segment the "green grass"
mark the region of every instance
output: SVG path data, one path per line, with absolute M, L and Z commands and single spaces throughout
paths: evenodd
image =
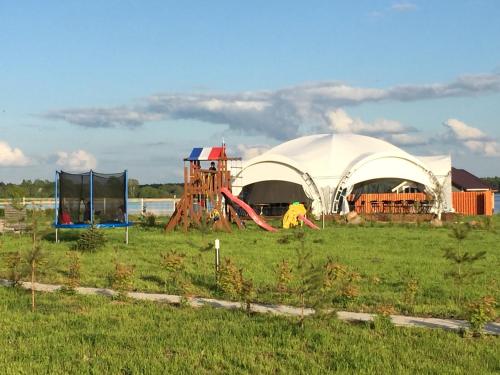
M 81 374 L 165 374 L 169 373 L 190 374 L 323 374 L 335 371 L 339 373 L 408 374 L 420 373 L 451 374 L 491 374 L 500 372 L 498 338 L 465 339 L 454 333 L 440 330 L 412 329 L 370 324 L 351 325 L 328 317 L 307 319 L 302 329 L 296 319 L 258 315 L 248 315 L 242 312 L 205 308 L 200 309 L 182 308 L 143 302 L 117 302 L 104 297 L 88 297 L 56 293 L 38 295 L 38 312 L 29 313 L 30 299 L 29 292 L 10 288 L 0 288 L 0 369 L 2 374 Z
M 450 228 L 432 228 L 427 225 L 400 225 L 390 224 L 368 224 L 359 227 L 335 224 L 331 224 L 324 230 L 318 231 L 306 230 L 304 246 L 313 253 L 312 262 L 320 264 L 330 257 L 362 275 L 362 279 L 359 283 L 360 296 L 347 303 L 334 302 L 333 307 L 361 311 L 376 311 L 379 305 L 393 305 L 398 312 L 443 317 L 463 317 L 464 304 L 458 304 L 456 300 L 456 289 L 452 279 L 444 277 L 452 266 L 442 257 L 446 246 L 455 246 L 456 241 L 450 236 Z M 221 238 L 221 257 L 231 257 L 243 271 L 245 277 L 252 279 L 256 288 L 255 300 L 263 302 L 282 302 L 298 305 L 300 300 L 294 294 L 279 296 L 276 292 L 276 265 L 283 259 L 287 259 L 296 268 L 296 249 L 301 245 L 294 236 L 295 230 L 282 230 L 277 234 L 263 231 L 249 223 L 249 228 L 241 231 L 235 230 L 231 234 L 210 232 L 204 235 L 199 231 L 164 233 L 161 227 L 149 230 L 133 227 L 130 231 L 130 245 L 123 245 L 124 229 L 105 230 L 108 245 L 94 253 L 82 253 L 81 284 L 86 286 L 109 287 L 109 276 L 114 268 L 113 264 L 114 258 L 135 266 L 133 290 L 176 293 L 182 292 L 165 282 L 166 275 L 160 261 L 160 253 L 173 250 L 187 254 L 186 260 L 188 277 L 194 285 L 196 295 L 228 298 L 215 288 L 213 265 L 214 252 L 202 250 L 216 238 Z M 474 252 L 482 250 L 487 251 L 486 259 L 477 262 L 474 268 L 482 273 L 464 285 L 464 295 L 468 301 L 489 294 L 500 300 L 499 288 L 500 274 L 500 219 L 495 217 L 496 232 L 482 229 L 473 229 L 463 245 L 466 250 Z M 66 254 L 79 232 L 66 230 L 62 234 L 62 242 L 58 244 L 53 243 L 53 234 L 46 236 L 43 245 L 50 262 L 41 269 L 40 281 L 65 284 L 68 260 Z M 30 245 L 30 236 L 5 235 L 1 238 L 0 253 L 21 249 L 28 249 Z M 413 305 L 404 304 L 403 298 L 406 282 L 412 278 L 418 280 L 419 288 Z M 0 277 L 6 277 L 8 272 L 3 261 L 0 265 Z M 288 236 L 288 243 L 281 244 L 278 240 Z M 380 279 L 379 283 L 373 282 L 374 278 Z

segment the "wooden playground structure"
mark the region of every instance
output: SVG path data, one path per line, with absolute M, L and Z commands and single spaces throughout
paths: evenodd
M 189 157 L 184 159 L 184 192 L 181 200 L 177 203 L 176 208 L 165 228 L 166 231 L 170 231 L 181 225 L 185 232 L 193 225 L 198 227 L 211 224 L 214 228 L 231 232 L 231 222 L 235 223 L 240 230 L 244 225 L 238 215 L 228 194 L 231 190 L 231 174 L 228 162 L 241 160 L 241 158 L 228 158 L 226 154 L 226 148 L 224 144 L 222 147 L 200 148 L 194 148 Z M 209 168 L 203 168 L 202 162 L 211 164 Z

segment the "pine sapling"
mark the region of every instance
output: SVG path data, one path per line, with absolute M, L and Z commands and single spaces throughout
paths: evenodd
M 69 260 L 68 271 L 67 283 L 70 290 L 74 290 L 80 286 L 81 269 L 80 254 L 74 251 L 67 252 L 67 255 Z
M 175 250 L 172 250 L 164 254 L 161 254 L 161 263 L 167 272 L 167 279 L 165 283 L 165 288 L 168 280 L 172 283 L 175 288 L 179 287 L 183 274 L 185 267 L 184 263 L 186 255 L 187 254 L 179 253 Z
M 293 271 L 291 266 L 287 260 L 283 259 L 281 263 L 276 266 L 277 280 L 276 291 L 282 296 L 289 292 L 289 285 L 292 280 L 293 276 L 292 271 Z
M 485 258 L 486 252 L 484 251 L 480 251 L 476 253 L 470 253 L 463 250 L 463 241 L 466 239 L 470 229 L 464 225 L 456 224 L 452 230 L 452 235 L 457 241 L 457 245 L 455 249 L 449 248 L 445 249 L 444 258 L 450 261 L 455 268 L 451 271 L 446 273 L 445 276 L 453 278 L 454 282 L 457 287 L 458 295 L 457 301 L 458 305 L 462 304 L 463 293 L 462 292 L 464 283 L 467 279 L 471 279 L 482 272 L 475 271 L 472 267 L 475 262 Z
M 117 290 L 120 298 L 126 298 L 126 292 L 131 289 L 132 285 L 133 278 L 134 272 L 134 266 L 129 265 L 120 262 L 116 260 L 114 264 L 115 268 L 114 267 L 114 272 L 111 278 L 112 280 L 112 285 L 113 289 Z
M 29 267 L 30 272 L 31 284 L 31 291 L 32 299 L 31 304 L 32 312 L 36 311 L 35 291 L 36 273 L 38 268 L 39 268 L 46 263 L 45 255 L 42 250 L 42 246 L 39 233 L 39 212 L 34 210 L 32 216 L 32 229 L 31 238 L 32 242 L 31 247 L 26 256 L 26 260 Z

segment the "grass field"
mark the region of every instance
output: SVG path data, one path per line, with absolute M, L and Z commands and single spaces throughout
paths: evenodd
M 452 279 L 444 275 L 452 269 L 452 265 L 443 257 L 445 247 L 455 247 L 457 241 L 450 236 L 451 230 L 447 228 L 433 228 L 427 225 L 369 224 L 357 227 L 331 223 L 325 230 L 315 231 L 306 229 L 302 244 L 296 237 L 297 230 L 283 230 L 276 234 L 263 231 L 250 224 L 248 229 L 231 233 L 203 233 L 195 229 L 186 234 L 182 232 L 165 233 L 160 226 L 150 229 L 134 227 L 130 231 L 130 245 L 123 245 L 123 229 L 105 230 L 108 242 L 104 248 L 94 253 L 81 253 L 81 284 L 86 286 L 109 287 L 109 276 L 114 271 L 114 259 L 135 266 L 132 289 L 141 291 L 183 293 L 172 284 L 166 281 L 166 272 L 161 264 L 161 253 L 173 250 L 186 254 L 186 275 L 192 285 L 190 293 L 200 296 L 212 296 L 229 298 L 215 287 L 213 263 L 214 253 L 208 247 L 218 237 L 221 241 L 221 257 L 230 257 L 243 271 L 244 276 L 253 280 L 256 292 L 253 300 L 263 302 L 281 302 L 298 305 L 300 301 L 295 293 L 281 294 L 276 293 L 276 265 L 285 258 L 295 270 L 297 261 L 296 249 L 302 246 L 312 253 L 311 263 L 322 264 L 329 258 L 360 274 L 361 280 L 356 283 L 360 295 L 347 301 L 333 301 L 333 307 L 358 311 L 376 311 L 379 306 L 391 305 L 396 312 L 443 317 L 463 317 L 463 303 L 457 303 L 457 289 Z M 465 301 L 476 299 L 484 295 L 493 295 L 499 301 L 500 261 L 500 221 L 498 217 L 493 222 L 493 230 L 477 229 L 471 230 L 463 246 L 466 251 L 476 252 L 482 250 L 487 251 L 486 258 L 477 262 L 473 268 L 480 273 L 467 281 L 463 288 Z M 67 230 L 62 233 L 62 241 L 56 245 L 53 240 L 53 234 L 48 234 L 43 242 L 43 247 L 48 257 L 49 263 L 40 269 L 39 281 L 65 284 L 67 279 L 68 263 L 67 252 L 80 232 Z M 0 252 L 28 249 L 30 245 L 30 236 L 3 235 L 1 239 Z M 414 280 L 418 283 L 414 301 L 407 303 L 403 298 L 409 280 Z M 8 277 L 8 270 L 2 261 L 0 268 L 0 277 Z M 297 281 L 292 280 L 291 289 Z
M 227 311 L 209 308 L 198 309 L 173 307 L 151 303 L 118 302 L 104 297 L 87 297 L 57 293 L 39 295 L 37 313 L 29 312 L 29 292 L 11 288 L 0 288 L 0 369 L 2 374 L 82 374 L 148 374 L 152 373 L 207 374 L 289 374 L 293 373 L 320 374 L 336 371 L 340 373 L 407 374 L 421 373 L 450 374 L 492 374 L 500 371 L 498 338 L 465 339 L 454 333 L 438 330 L 395 328 L 382 323 L 353 325 L 327 317 L 309 318 L 302 329 L 296 319 L 246 314 L 240 311 Z
M 388 373 L 491 374 L 500 372 L 500 348 L 497 337 L 465 338 L 454 332 L 413 328 L 396 328 L 379 318 L 374 323 L 350 324 L 336 320 L 331 315 L 308 318 L 301 324 L 298 318 L 275 317 L 209 308 L 197 309 L 102 297 L 79 296 L 60 292 L 37 295 L 37 311 L 30 312 L 30 294 L 18 288 L 0 288 L 0 374 L 80 373 L 101 374 L 178 373 L 271 374 L 322 374 L 335 371 L 341 373 Z M 487 294 L 499 299 L 500 259 L 499 237 L 500 223 L 496 217 L 492 229 L 472 229 L 463 243 L 463 249 L 471 252 L 486 251 L 486 257 L 473 265 L 477 275 L 463 284 L 464 303 L 458 305 L 456 285 L 444 275 L 453 268 L 443 256 L 444 248 L 456 246 L 457 240 L 450 236 L 451 228 L 433 228 L 427 225 L 368 224 L 357 227 L 331 223 L 323 231 L 293 230 L 272 234 L 250 225 L 248 229 L 229 234 L 199 231 L 164 233 L 161 226 L 147 229 L 138 226 L 130 229 L 130 245 L 123 245 L 124 229 L 106 230 L 107 245 L 94 253 L 81 252 L 81 285 L 109 287 L 116 260 L 135 266 L 131 289 L 155 292 L 186 293 L 169 281 L 161 261 L 161 254 L 173 250 L 185 254 L 186 278 L 192 284 L 190 294 L 230 298 L 215 285 L 213 264 L 214 254 L 209 245 L 218 237 L 221 241 L 221 257 L 230 257 L 255 284 L 254 301 L 300 304 L 299 296 L 293 292 L 297 286 L 297 248 L 312 252 L 311 263 L 321 266 L 329 258 L 360 274 L 358 297 L 347 300 L 332 300 L 329 307 L 361 311 L 378 311 L 389 306 L 399 312 L 442 317 L 463 316 L 466 302 Z M 63 231 L 61 243 L 54 243 L 54 233 L 46 233 L 42 245 L 48 262 L 39 269 L 38 281 L 67 284 L 69 251 L 81 231 Z M 31 246 L 30 236 L 8 235 L 0 236 L 0 256 L 18 250 L 25 255 Z M 290 293 L 278 293 L 276 265 L 285 258 L 293 266 Z M 404 298 L 408 282 L 416 281 L 414 300 L 410 303 Z M 8 277 L 9 269 L 2 260 L 0 267 L 0 277 Z

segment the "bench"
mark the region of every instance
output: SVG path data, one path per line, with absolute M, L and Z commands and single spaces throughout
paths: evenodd
M 5 217 L 3 223 L 3 229 L 0 223 L 0 232 L 4 231 L 17 232 L 21 233 L 27 231 L 29 228 L 26 209 L 24 208 L 17 208 L 11 205 L 6 204 L 4 207 Z

